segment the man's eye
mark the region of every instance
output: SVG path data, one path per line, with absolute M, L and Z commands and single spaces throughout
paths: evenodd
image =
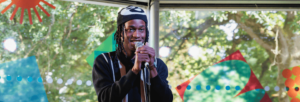
M 130 29 L 130 32 L 134 32 L 135 30 L 134 29 Z
M 139 29 L 139 31 L 144 31 L 144 29 Z

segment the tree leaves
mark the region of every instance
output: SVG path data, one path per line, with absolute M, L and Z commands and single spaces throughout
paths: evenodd
M 96 101 L 97 99 L 95 91 L 92 85 L 87 87 L 86 83 L 88 80 L 92 81 L 92 69 L 85 60 L 88 55 L 104 41 L 106 37 L 116 29 L 116 15 L 119 8 L 113 7 L 86 4 L 74 2 L 58 1 L 49 1 L 57 8 L 54 10 L 48 7 L 44 7 L 53 17 L 47 17 L 44 13 L 40 13 L 44 22 L 38 23 L 37 19 L 33 18 L 34 25 L 29 25 L 28 17 L 24 15 L 24 24 L 14 23 L 19 21 L 9 21 L 8 18 L 11 14 L 10 11 L 0 15 L 0 42 L 8 38 L 14 38 L 17 42 L 17 51 L 13 53 L 0 49 L 0 63 L 7 62 L 17 59 L 23 58 L 27 56 L 36 56 L 39 68 L 41 73 L 48 98 L 49 101 L 65 100 L 70 101 L 84 101 L 88 99 L 91 101 Z M 66 81 L 74 77 L 74 82 L 70 85 L 65 85 Z M 53 83 L 46 83 L 46 76 L 53 78 Z M 59 94 L 59 90 L 66 86 L 66 93 Z M 63 82 L 62 84 L 55 83 L 58 78 L 62 78 Z M 82 85 L 77 85 L 76 80 L 82 80 Z M 96 31 L 91 31 L 91 27 L 97 29 Z M 16 14 L 15 18 L 19 18 L 20 15 Z M 54 25 L 50 25 L 52 21 Z M 101 34 L 107 35 L 103 37 Z M 52 72 L 51 76 L 48 72 Z M 111 12 L 108 15 L 107 11 Z M 81 94 L 83 93 L 89 93 L 87 94 Z

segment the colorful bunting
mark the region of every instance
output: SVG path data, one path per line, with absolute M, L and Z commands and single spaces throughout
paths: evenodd
M 294 66 L 296 67 L 289 68 L 282 71 L 282 74 L 284 78 L 286 78 L 285 84 L 287 92 L 288 95 L 291 102 L 300 102 L 300 89 L 299 91 L 300 85 L 300 66 Z
M 93 67 L 94 61 L 98 55 L 103 54 L 101 53 L 111 52 L 116 50 L 116 41 L 114 39 L 114 34 L 115 32 L 109 36 L 106 40 L 102 42 L 100 46 L 94 51 L 93 52 L 92 54 L 88 56 L 86 60 L 91 67 Z
M 14 61 L 3 63 L 0 64 L 0 102 L 20 102 L 18 101 L 27 102 L 48 102 L 48 101 L 44 86 L 36 60 L 35 56 L 34 56 L 26 58 L 20 59 Z
M 238 102 L 271 102 L 269 97 L 249 66 L 246 62 L 242 55 L 238 50 L 224 59 L 220 61 L 214 65 L 204 70 L 204 71 L 178 86 L 176 89 L 183 101 L 186 102 L 192 101 L 193 102 L 219 102 L 223 101 Z

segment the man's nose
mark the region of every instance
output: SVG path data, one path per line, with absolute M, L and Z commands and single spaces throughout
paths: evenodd
M 141 37 L 141 33 L 137 30 L 135 30 L 133 34 L 133 38 L 134 37 L 138 38 Z

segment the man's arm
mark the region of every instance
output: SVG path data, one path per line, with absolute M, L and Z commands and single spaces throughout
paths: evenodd
M 166 65 L 161 59 L 157 58 L 157 68 L 158 75 L 155 77 L 150 79 L 151 83 L 150 92 L 151 96 L 151 101 L 154 102 L 172 102 L 173 100 L 173 96 L 172 92 L 169 87 L 167 79 L 168 75 L 168 69 Z
M 113 81 L 113 74 L 111 66 L 106 61 L 103 55 L 99 55 L 95 60 L 92 73 L 94 87 L 96 91 L 98 97 L 98 101 L 101 102 L 121 102 L 121 101 L 130 90 L 132 87 L 136 79 L 137 75 L 130 70 L 129 70 L 127 74 L 122 77 L 121 78 L 119 81 Z M 110 62 L 109 58 L 108 61 L 109 62 Z

